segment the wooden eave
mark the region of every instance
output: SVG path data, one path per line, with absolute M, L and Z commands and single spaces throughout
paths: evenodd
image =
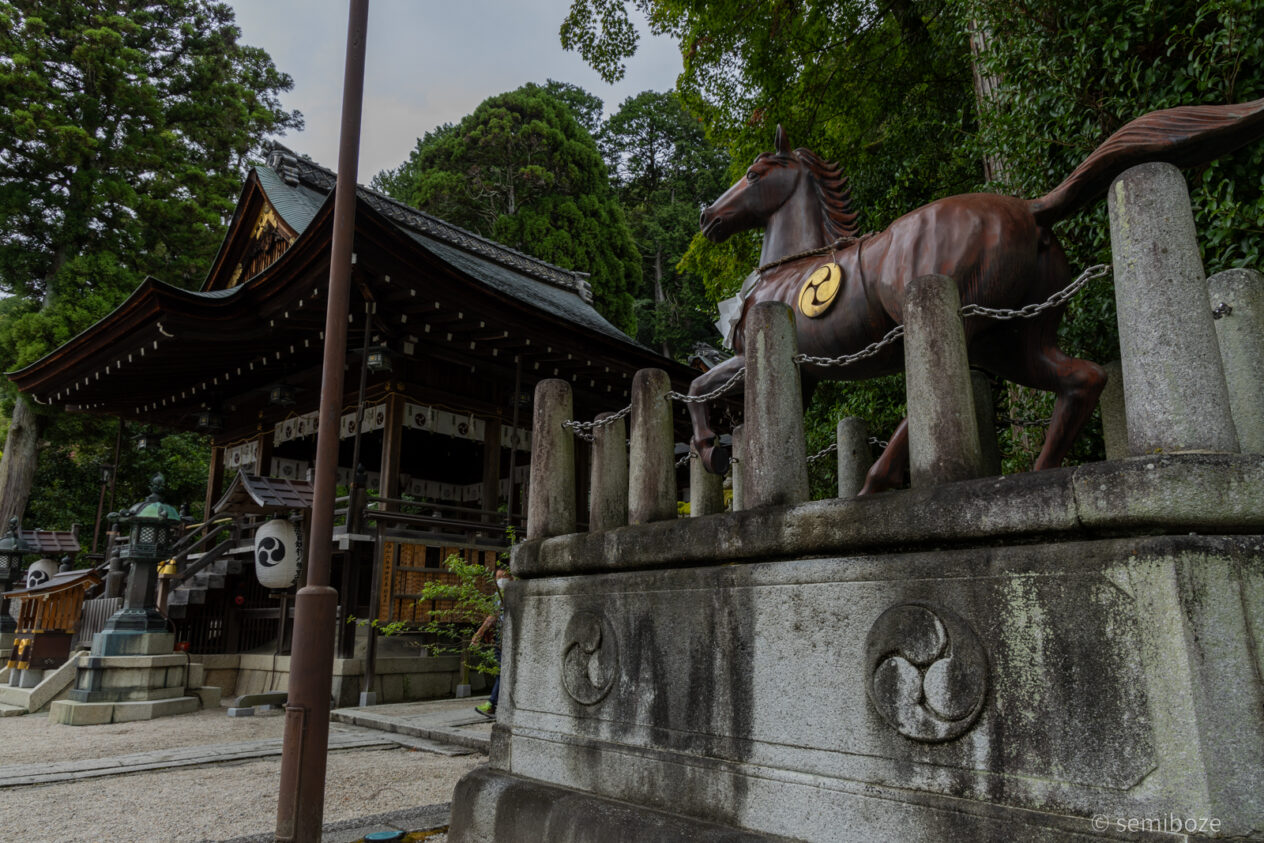
M 86 588 L 99 584 L 102 580 L 101 576 L 92 570 L 82 570 L 55 574 L 47 581 L 32 588 L 23 588 L 2 593 L 4 598 L 18 598 L 47 597 L 77 588 Z
M 9 375 L 19 389 L 43 403 L 59 403 L 70 409 L 189 430 L 203 405 L 220 411 L 230 423 L 217 440 L 227 441 L 269 428 L 292 411 L 267 405 L 266 390 L 282 379 L 305 386 L 304 409 L 314 409 L 319 391 L 333 203 L 329 197 L 283 255 L 257 275 L 232 288 L 193 293 L 149 278 L 111 314 L 38 362 Z M 356 359 L 364 337 L 366 304 L 376 309 L 367 327 L 376 338 L 389 342 L 396 354 L 397 372 L 375 384 L 371 395 L 417 383 L 442 393 L 442 367 L 471 367 L 481 383 L 493 379 L 502 386 L 479 395 L 468 383 L 449 390 L 451 402 L 488 415 L 508 417 L 511 387 L 520 371 L 522 391 L 530 391 L 538 380 L 555 376 L 572 382 L 578 418 L 626 406 L 633 372 L 647 366 L 667 369 L 676 388 L 684 390 L 696 372 L 633 342 L 610 336 L 498 291 L 452 265 L 362 200 L 357 203 L 353 290 L 349 308 L 348 355 Z M 229 239 L 245 239 L 257 213 L 248 208 L 234 217 Z M 209 289 L 240 254 L 226 245 L 207 279 Z M 354 402 L 357 366 L 347 372 L 345 403 Z M 245 206 L 264 195 L 256 180 L 243 191 Z M 678 404 L 677 428 L 684 429 L 685 410 Z

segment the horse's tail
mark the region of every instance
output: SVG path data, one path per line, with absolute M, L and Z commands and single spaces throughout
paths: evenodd
M 1126 169 L 1141 163 L 1163 161 L 1184 168 L 1206 163 L 1264 136 L 1264 98 L 1243 104 L 1181 107 L 1148 113 L 1128 123 L 1108 138 L 1066 179 L 1051 192 L 1040 198 L 1029 200 L 1029 206 L 1038 223 L 1049 226 L 1102 196 L 1113 180 Z

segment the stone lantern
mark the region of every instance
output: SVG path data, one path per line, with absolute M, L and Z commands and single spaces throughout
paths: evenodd
M 18 519 L 15 517 L 10 519 L 8 532 L 0 540 L 0 594 L 10 590 L 13 582 L 21 566 L 23 556 L 30 552 L 21 540 L 18 528 Z M 9 599 L 0 597 L 0 635 L 12 635 L 17 627 L 9 609 Z M 7 649 L 10 643 L 7 637 L 0 645 L 0 649 Z
M 161 499 L 166 484 L 160 473 L 151 479 L 151 494 L 143 501 L 121 513 L 110 513 L 109 518 L 121 535 L 127 535 L 127 542 L 120 550 L 119 559 L 131 567 L 122 608 L 107 620 L 102 633 L 106 637 L 144 633 L 167 633 L 167 620 L 156 607 L 157 568 L 180 538 L 183 523 L 176 509 Z M 112 645 L 105 648 L 114 653 L 134 652 L 133 647 Z

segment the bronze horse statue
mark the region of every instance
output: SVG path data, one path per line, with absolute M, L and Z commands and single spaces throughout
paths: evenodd
M 794 149 L 779 125 L 773 152 L 758 155 L 743 177 L 700 214 L 703 234 L 717 243 L 742 230 L 765 227 L 759 269 L 749 277 L 737 305 L 731 343 L 737 355 L 695 379 L 689 391 L 694 397 L 710 392 L 744 367 L 742 331 L 746 310 L 752 302 L 778 300 L 794 308 L 799 352 L 817 358 L 857 353 L 901 323 L 906 283 L 925 274 L 945 274 L 957 282 L 962 303 L 1012 309 L 1043 302 L 1071 282 L 1068 260 L 1051 226 L 1102 195 L 1114 179 L 1131 165 L 1162 160 L 1184 168 L 1204 163 L 1264 136 L 1264 99 L 1240 105 L 1182 107 L 1149 113 L 1125 125 L 1096 149 L 1065 181 L 1045 196 L 1032 200 L 982 193 L 953 196 L 933 202 L 899 218 L 881 233 L 859 237 L 849 191 L 839 169 L 806 149 Z M 1000 377 L 1056 394 L 1055 409 L 1035 469 L 1058 467 L 1093 410 L 1107 379 L 1101 366 L 1069 356 L 1056 346 L 1056 333 L 1065 305 L 1022 319 L 967 318 L 964 325 L 971 363 Z M 861 380 L 900 371 L 903 363 L 902 344 L 897 342 L 870 357 L 840 369 L 805 363 L 800 370 L 806 400 L 820 379 Z M 868 476 L 862 495 L 898 485 L 908 468 L 907 419 L 903 420 Z M 730 460 L 711 428 L 707 403 L 690 403 L 694 447 L 708 470 L 723 474 Z

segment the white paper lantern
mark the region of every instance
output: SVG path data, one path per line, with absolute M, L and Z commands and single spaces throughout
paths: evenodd
M 283 519 L 275 519 L 264 524 L 256 531 L 254 546 L 256 575 L 262 586 L 272 589 L 285 589 L 297 584 L 301 568 L 303 550 L 301 536 L 293 524 Z
M 57 573 L 59 566 L 57 562 L 48 558 L 43 558 L 31 564 L 27 570 L 25 584 L 25 588 L 33 588 L 47 583 L 51 577 Z

